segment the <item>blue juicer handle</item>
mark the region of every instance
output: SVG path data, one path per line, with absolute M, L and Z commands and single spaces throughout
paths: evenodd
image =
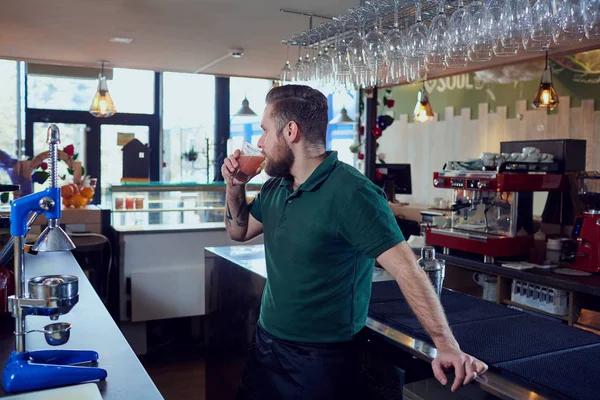
M 11 225 L 10 230 L 11 236 L 25 236 L 27 233 L 27 216 L 33 211 L 45 214 L 47 219 L 61 219 L 61 201 L 60 188 L 47 188 L 45 190 L 22 197 L 15 200 L 11 203 L 11 208 L 10 221 Z M 53 199 L 56 205 L 50 210 L 43 210 L 40 206 L 40 200 L 45 197 L 49 197 Z
M 2 386 L 6 392 L 16 392 L 34 390 L 56 387 L 81 383 L 89 381 L 100 380 L 106 379 L 108 373 L 102 368 L 92 367 L 36 363 L 31 361 L 29 352 L 24 352 L 20 353 L 12 352 L 3 371 L 2 380 Z M 53 361 L 82 360 L 75 354 L 68 355 L 50 354 L 58 352 L 66 352 L 75 353 L 79 352 L 85 355 L 89 355 L 96 352 L 70 350 L 50 350 L 48 354 L 36 354 L 42 359 L 49 356 Z

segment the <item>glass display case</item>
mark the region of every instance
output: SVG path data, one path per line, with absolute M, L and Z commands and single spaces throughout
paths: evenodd
M 109 186 L 103 201 L 111 210 L 112 225 L 116 227 L 154 225 L 195 225 L 205 223 L 220 222 L 224 221 L 226 183 L 199 184 L 193 183 L 170 183 L 150 182 L 148 183 L 126 183 Z M 246 188 L 248 202 L 260 191 L 261 184 L 248 184 Z

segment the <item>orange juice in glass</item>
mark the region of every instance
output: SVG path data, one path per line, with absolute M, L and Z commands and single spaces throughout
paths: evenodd
M 237 160 L 239 165 L 237 170 L 235 174 L 235 178 L 241 181 L 246 182 L 250 179 L 251 176 L 255 174 L 256 171 L 266 158 L 259 148 L 249 143 L 244 142 L 241 150 L 241 154 Z

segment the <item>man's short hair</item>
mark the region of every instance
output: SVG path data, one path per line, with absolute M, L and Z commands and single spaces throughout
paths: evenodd
M 272 105 L 272 115 L 276 121 L 278 135 L 282 132 L 284 127 L 292 120 L 298 125 L 302 135 L 308 144 L 325 146 L 328 121 L 328 103 L 326 97 L 319 91 L 308 86 L 302 85 L 284 85 L 270 90 L 266 97 L 266 103 Z

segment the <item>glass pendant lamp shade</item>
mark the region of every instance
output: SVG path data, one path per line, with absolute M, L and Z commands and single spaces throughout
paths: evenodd
M 548 54 L 546 51 L 546 66 L 541 79 L 540 84 L 537 91 L 533 101 L 534 108 L 545 108 L 549 110 L 553 110 L 558 106 L 559 102 L 559 98 L 557 93 L 553 85 L 552 76 L 552 71 L 548 61 Z
M 111 96 L 109 92 L 108 87 L 106 82 L 106 78 L 103 73 L 104 64 L 102 64 L 102 72 L 99 74 L 97 91 L 92 101 L 89 111 L 91 114 L 98 118 L 107 118 L 113 116 L 117 111 Z
M 423 122 L 430 121 L 434 120 L 435 116 L 431 103 L 429 101 L 426 89 L 423 87 L 418 93 L 418 99 L 415 107 L 414 114 L 414 120 L 417 122 Z

